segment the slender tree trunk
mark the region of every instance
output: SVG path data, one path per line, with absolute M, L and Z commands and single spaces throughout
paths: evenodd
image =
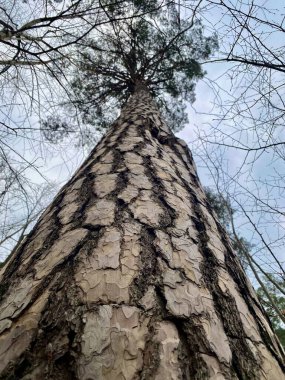
M 146 89 L 139 86 L 124 108 L 120 117 L 42 216 L 33 230 L 2 271 L 0 329 L 0 379 L 51 379 L 108 380 L 154 379 L 158 380 L 195 379 L 256 379 L 279 380 L 285 379 L 281 348 L 272 331 L 254 292 L 230 246 L 229 239 L 213 215 L 199 182 L 191 155 L 185 143 L 175 137 L 162 122 L 158 111 Z

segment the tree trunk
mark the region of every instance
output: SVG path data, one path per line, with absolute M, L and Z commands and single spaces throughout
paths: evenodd
M 118 119 L 66 186 L 61 191 L 24 242 L 2 270 L 0 329 L 0 379 L 49 379 L 110 380 L 153 379 L 157 380 L 196 379 L 257 379 L 278 380 L 285 379 L 282 350 L 274 335 L 254 292 L 231 248 L 228 238 L 213 214 L 199 182 L 191 155 L 185 143 L 175 137 L 161 120 L 159 113 L 146 89 L 140 86 L 129 100 Z

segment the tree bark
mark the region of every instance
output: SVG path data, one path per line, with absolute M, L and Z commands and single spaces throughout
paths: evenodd
M 118 119 L 81 167 L 49 206 L 25 241 L 1 271 L 0 356 L 0 379 L 47 379 L 112 380 L 241 379 L 285 380 L 282 349 L 271 329 L 269 322 L 231 247 L 228 237 L 216 219 L 201 187 L 191 155 L 185 143 L 174 136 L 163 122 L 146 88 L 140 86 L 130 98 Z

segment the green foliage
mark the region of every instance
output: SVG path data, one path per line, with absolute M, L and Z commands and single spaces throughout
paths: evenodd
M 284 348 L 285 348 L 285 329 L 280 328 L 276 328 L 278 329 L 275 329 L 275 332 Z
M 267 313 L 269 317 L 275 331 L 282 345 L 285 347 L 285 331 L 284 326 L 281 322 L 279 317 L 276 312 L 271 303 L 268 299 L 262 287 L 257 288 L 257 294 L 260 301 Z M 282 288 L 284 292 L 283 294 L 267 277 L 263 276 L 263 283 L 269 293 L 275 304 L 283 315 L 285 315 L 285 295 L 284 297 L 285 289 L 285 280 L 277 275 L 267 274 L 275 283 L 277 283 L 281 290 Z
M 257 290 L 257 294 L 269 317 L 275 329 L 281 328 L 281 324 L 280 319 L 276 312 L 267 298 L 266 295 L 260 286 Z M 280 311 L 285 314 L 285 298 L 284 294 L 276 288 L 273 284 L 268 278 L 264 276 L 263 279 L 263 283 L 272 298 Z M 285 290 L 285 280 L 277 277 L 276 275 L 268 274 L 268 275 L 274 282 L 278 284 L 280 288 Z
M 201 22 L 197 19 L 193 20 L 181 20 L 180 16 L 174 6 L 161 7 L 161 3 L 151 0 L 135 0 L 126 2 L 128 10 L 124 15 L 130 17 L 126 20 L 114 21 L 97 29 L 92 38 L 85 39 L 82 48 L 77 51 L 77 56 L 80 63 L 73 73 L 72 87 L 72 105 L 77 107 L 84 123 L 95 126 L 97 130 L 105 129 L 118 115 L 121 108 L 129 96 L 134 90 L 137 83 L 145 83 L 156 99 L 164 116 L 175 131 L 180 130 L 187 121 L 185 108 L 186 101 L 192 103 L 195 99 L 195 82 L 204 75 L 200 62 L 208 58 L 212 51 L 217 48 L 216 36 L 205 37 Z M 118 10 L 109 6 L 105 8 L 110 20 L 115 20 L 118 15 Z
M 57 144 L 67 137 L 71 137 L 71 141 L 75 147 L 80 147 L 85 146 L 93 148 L 98 140 L 98 135 L 91 130 L 95 128 L 94 127 L 84 124 L 79 127 L 74 121 L 73 114 L 69 115 L 68 116 L 68 112 L 66 115 L 50 115 L 45 119 L 41 120 L 40 124 L 40 128 L 42 136 L 48 142 L 53 144 Z
M 243 237 L 239 235 L 238 237 L 234 236 L 234 234 L 230 233 L 229 233 L 231 240 L 231 241 L 233 248 L 238 255 L 242 266 L 245 270 L 248 268 L 248 261 L 246 252 L 249 256 L 251 249 L 255 246 L 249 242 Z
M 232 245 L 239 258 L 244 269 L 247 269 L 248 264 L 245 252 L 249 255 L 253 245 L 249 243 L 246 239 L 240 236 L 236 237 L 233 233 L 231 227 L 231 220 L 235 212 L 231 205 L 229 200 L 225 198 L 222 194 L 216 193 L 209 188 L 206 188 L 205 190 L 208 201 L 214 211 L 215 211 L 220 222 L 227 232 L 231 240 Z M 271 282 L 265 275 L 262 280 L 263 284 L 280 311 L 285 315 L 285 280 L 276 275 L 268 274 L 268 277 L 273 280 Z M 267 297 L 262 287 L 257 288 L 258 297 L 265 310 L 272 324 L 273 328 L 281 343 L 285 348 L 285 330 L 276 311 Z M 279 288 L 284 290 L 284 294 L 273 284 L 274 281 L 279 287 Z
M 239 258 L 242 266 L 246 270 L 248 266 L 247 256 L 246 253 L 250 255 L 250 251 L 253 247 L 253 245 L 247 241 L 244 237 L 235 235 L 232 230 L 231 221 L 235 212 L 231 205 L 229 200 L 227 199 L 221 194 L 213 192 L 210 188 L 206 188 L 205 190 L 208 202 L 210 203 L 212 209 L 216 212 L 218 219 L 227 232 L 231 240 L 232 246 Z
M 231 214 L 234 214 L 234 211 L 230 204 L 230 203 L 225 197 L 220 194 L 215 192 L 209 188 L 205 188 L 205 191 L 207 199 L 210 204 L 212 209 L 215 211 L 220 222 L 227 231 L 229 232 L 231 218 Z
M 51 116 L 41 122 L 41 131 L 43 135 L 44 138 L 48 141 L 55 144 L 66 136 L 71 132 L 74 130 L 70 124 L 56 116 L 51 115 Z

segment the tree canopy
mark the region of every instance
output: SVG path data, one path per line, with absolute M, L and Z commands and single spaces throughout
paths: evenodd
M 200 63 L 208 57 L 217 47 L 216 35 L 205 37 L 201 22 L 196 18 L 195 9 L 189 18 L 181 19 L 175 4 L 169 4 L 164 7 L 154 11 L 160 5 L 152 0 L 140 2 L 129 1 L 128 20 L 114 21 L 118 11 L 107 4 L 104 9 L 111 23 L 102 26 L 96 27 L 92 35 L 83 40 L 77 51 L 78 63 L 76 69 L 71 72 L 71 99 L 67 100 L 69 114 L 71 105 L 76 107 L 79 111 L 83 122 L 100 130 L 106 128 L 118 113 L 120 109 L 134 89 L 137 83 L 144 83 L 155 97 L 166 120 L 173 130 L 179 130 L 187 123 L 186 102 L 191 103 L 195 100 L 195 82 L 205 74 Z M 52 115 L 49 124 L 46 120 L 44 126 L 50 125 L 52 131 L 56 121 Z M 141 12 L 145 12 L 144 16 L 138 17 Z M 60 130 L 64 130 L 64 124 Z
M 285 346 L 284 334 L 285 308 L 285 282 L 281 274 L 269 273 L 265 272 L 264 270 L 255 259 L 252 251 L 254 247 L 247 239 L 237 233 L 235 225 L 235 210 L 232 208 L 230 200 L 226 198 L 223 194 L 216 192 L 209 188 L 205 188 L 208 201 L 215 212 L 220 222 L 227 232 L 232 244 L 232 246 L 238 256 L 243 268 L 247 271 L 250 276 L 254 276 L 259 286 L 257 288 L 257 294 L 261 303 L 265 309 L 270 320 L 282 344 Z

